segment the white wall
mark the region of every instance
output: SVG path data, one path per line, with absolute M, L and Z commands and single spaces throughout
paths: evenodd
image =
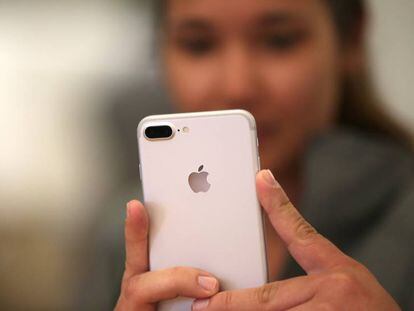
M 147 71 L 148 17 L 144 12 L 128 5 L 126 1 L 10 1 L 0 2 L 0 293 L 0 310 L 69 310 L 72 297 L 70 290 L 76 286 L 79 278 L 79 259 L 76 255 L 85 239 L 86 228 L 97 214 L 103 197 L 113 191 L 117 172 L 116 143 L 102 118 L 107 107 L 107 98 L 113 91 L 132 80 L 136 80 Z
M 0 9 L 0 182 L 0 222 L 10 225 L 22 218 L 40 218 L 44 222 L 62 229 L 67 224 L 77 224 L 89 214 L 94 201 L 111 186 L 110 177 L 116 172 L 116 160 L 111 152 L 110 135 L 100 122 L 99 117 L 106 108 L 105 97 L 128 81 L 134 79 L 145 72 L 148 65 L 147 59 L 148 33 L 148 16 L 142 12 L 140 16 L 136 8 L 130 8 L 125 1 L 66 2 L 57 4 L 52 1 L 20 3 L 11 1 Z
M 372 29 L 371 51 L 373 58 L 373 68 L 379 89 L 391 111 L 411 129 L 414 130 L 414 23 L 414 1 L 410 0 L 370 0 Z

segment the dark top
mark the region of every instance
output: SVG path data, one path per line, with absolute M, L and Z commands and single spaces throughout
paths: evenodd
M 404 310 L 414 310 L 414 242 L 414 160 L 411 152 L 389 141 L 347 129 L 339 129 L 315 140 L 306 157 L 305 170 L 305 190 L 300 208 L 305 218 L 344 252 L 363 264 L 370 270 Z M 303 273 L 302 269 L 291 259 L 282 278 L 295 276 Z
M 414 159 L 410 151 L 390 141 L 350 129 L 340 128 L 318 137 L 311 145 L 304 159 L 304 193 L 299 208 L 307 220 L 343 251 L 369 268 L 379 281 L 396 300 L 404 310 L 414 310 L 414 246 Z M 124 243 L 123 238 L 124 210 L 125 201 L 137 196 L 137 191 L 126 191 L 112 206 L 102 223 L 95 246 L 93 269 L 85 282 L 85 289 L 77 298 L 77 310 L 112 310 L 119 294 L 119 287 L 124 265 Z M 298 265 L 291 259 L 282 275 L 282 279 L 304 274 Z

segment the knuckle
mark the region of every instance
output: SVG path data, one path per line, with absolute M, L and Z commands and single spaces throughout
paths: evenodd
M 233 294 L 230 292 L 226 292 L 224 295 L 224 303 L 225 307 L 230 308 L 232 304 L 233 300 Z
M 278 205 L 279 209 L 283 212 L 289 213 L 290 211 L 291 213 L 294 208 L 293 205 L 290 200 L 289 198 L 283 198 L 282 195 L 283 191 L 282 189 L 278 189 L 278 193 L 275 200 L 274 199 L 273 205 Z
M 320 311 L 331 311 L 339 309 L 335 307 L 332 303 L 328 302 L 324 302 L 319 304 L 315 307 L 315 310 Z
M 271 212 L 277 210 L 281 213 L 283 213 L 288 212 L 292 210 L 293 206 L 291 202 L 287 196 L 282 188 L 277 188 L 273 194 L 270 198 L 268 203 L 271 208 Z
M 293 205 L 289 199 L 286 199 L 279 207 L 280 212 L 284 214 L 293 220 L 295 233 L 302 239 L 310 239 L 317 235 L 317 230 L 305 220 L 302 216 Z
M 171 268 L 171 270 L 170 271 L 172 276 L 177 276 L 183 273 L 185 269 L 184 268 L 180 266 L 178 266 Z
M 279 287 L 278 283 L 273 283 L 271 284 L 267 284 L 254 290 L 254 294 L 257 301 L 259 305 L 268 305 L 274 298 L 275 297 Z
M 329 277 L 328 285 L 336 289 L 342 295 L 351 295 L 358 291 L 358 283 L 356 279 L 351 273 L 341 272 L 334 272 L 336 273 L 332 273 Z
M 302 239 L 310 239 L 316 236 L 317 232 L 315 228 L 308 223 L 299 213 L 297 213 L 295 222 L 294 226 L 296 234 Z
M 364 265 L 357 261 L 352 258 L 348 257 L 347 258 L 347 263 L 350 269 L 352 269 L 354 271 L 358 271 L 366 273 L 370 273 L 367 267 L 364 266 Z
M 186 273 L 186 269 L 184 267 L 178 266 L 176 267 L 174 267 L 169 270 L 169 273 L 167 273 L 167 280 L 166 280 L 170 286 L 174 288 L 178 286 L 178 284 L 177 280 L 179 280 L 180 279 L 182 275 Z
M 130 278 L 124 282 L 122 286 L 123 290 L 122 290 L 124 298 L 128 301 L 140 301 L 140 297 L 139 280 L 137 276 Z
M 125 271 L 134 271 L 134 266 L 127 260 L 125 260 L 124 267 Z
M 140 228 L 142 229 L 138 231 L 140 232 L 132 232 L 130 228 L 128 228 L 129 226 L 129 222 L 131 222 L 127 219 L 126 218 L 124 225 L 126 229 L 125 230 L 125 236 L 124 236 L 126 244 L 134 244 L 146 242 L 148 239 L 148 230 L 145 228 Z
M 217 297 L 218 305 L 220 305 L 220 310 L 227 311 L 225 310 L 230 310 L 233 302 L 233 293 L 229 291 L 225 291 L 218 294 Z

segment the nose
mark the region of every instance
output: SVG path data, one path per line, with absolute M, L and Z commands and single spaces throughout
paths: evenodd
M 220 84 L 219 88 L 221 91 L 221 97 L 229 108 L 242 108 L 249 109 L 250 106 L 254 104 L 257 90 L 256 85 L 256 78 L 254 74 L 254 61 L 253 56 L 249 53 L 248 49 L 236 44 L 226 49 L 227 50 L 223 54 L 220 71 Z

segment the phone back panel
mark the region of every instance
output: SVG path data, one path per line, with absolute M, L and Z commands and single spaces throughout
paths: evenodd
M 219 278 L 223 290 L 255 287 L 265 284 L 267 280 L 267 270 L 265 246 L 261 209 L 257 197 L 255 182 L 255 176 L 259 169 L 256 129 L 254 118 L 247 112 L 240 110 L 229 111 L 179 114 L 148 117 L 141 121 L 138 130 L 141 176 L 143 185 L 144 201 L 150 217 L 150 270 L 156 270 L 178 266 L 187 266 L 199 268 L 207 271 Z M 148 141 L 144 135 L 146 126 L 168 124 L 180 130 L 170 140 Z M 189 184 L 189 174 L 198 173 L 201 164 L 208 175 L 209 191 L 194 193 Z M 160 304 L 159 310 L 168 311 L 190 310 L 192 300 L 181 298 Z M 182 131 L 186 127 L 189 132 Z

